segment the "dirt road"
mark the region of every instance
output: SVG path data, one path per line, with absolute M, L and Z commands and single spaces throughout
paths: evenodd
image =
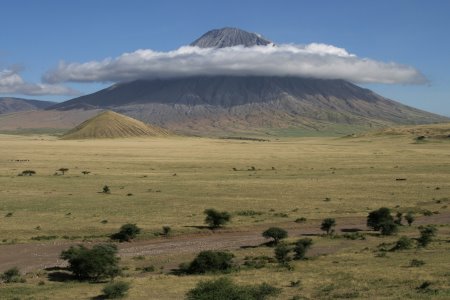
M 166 238 L 162 238 L 118 244 L 120 257 L 131 257 L 139 255 L 152 256 L 186 253 L 196 253 L 203 250 L 234 250 L 246 246 L 257 246 L 267 241 L 261 236 L 261 232 L 271 226 L 278 226 L 288 230 L 290 237 L 298 237 L 302 235 L 320 233 L 320 220 L 315 220 L 302 224 L 297 224 L 293 222 L 259 225 L 249 228 L 245 231 L 234 231 L 227 229 L 218 230 L 213 232 L 208 230 L 201 234 L 193 234 Z M 73 245 L 80 244 L 80 242 L 57 241 L 53 242 L 4 245 L 0 245 L 0 272 L 12 267 L 17 267 L 23 272 L 29 272 L 51 267 L 64 266 L 64 261 L 59 258 L 61 251 Z M 366 218 L 337 218 L 336 233 L 345 229 L 357 229 L 366 230 Z M 441 214 L 418 218 L 414 224 L 450 224 L 450 212 Z M 320 248 L 315 250 L 315 255 L 333 252 L 337 249 Z M 86 245 L 93 244 L 98 242 L 85 243 Z

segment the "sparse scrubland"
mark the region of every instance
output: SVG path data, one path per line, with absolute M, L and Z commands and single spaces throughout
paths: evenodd
M 429 139 L 419 142 L 410 136 L 388 135 L 339 138 L 272 138 L 268 141 L 174 137 L 103 140 L 64 141 L 48 136 L 3 136 L 0 140 L 0 243 L 0 299 L 81 299 L 125 297 L 131 299 L 206 299 L 211 287 L 217 286 L 230 293 L 248 295 L 247 299 L 334 299 L 342 298 L 371 299 L 448 299 L 450 295 L 450 241 L 450 141 L 443 139 Z M 90 259 L 89 249 L 106 250 L 114 264 L 110 269 L 98 271 L 97 264 L 82 263 L 92 267 L 86 275 L 79 270 L 77 258 Z M 279 246 L 275 247 L 261 234 L 269 228 L 278 228 Z M 121 232 L 125 234 L 122 243 L 112 241 L 111 237 Z M 212 215 L 226 221 L 217 223 L 204 218 Z M 33 170 L 33 176 L 16 176 L 25 170 Z M 370 212 L 379 217 L 367 219 Z M 57 172 L 62 166 L 70 171 Z M 108 193 L 101 189 L 107 185 Z

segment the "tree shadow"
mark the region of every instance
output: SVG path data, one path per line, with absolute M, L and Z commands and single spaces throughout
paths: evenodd
M 357 228 L 343 228 L 339 231 L 349 233 L 364 231 L 363 229 Z
M 195 225 L 184 225 L 186 226 L 182 226 L 188 228 L 204 229 L 208 229 L 212 231 L 213 231 L 218 228 L 214 228 L 204 225 L 197 226 Z
M 47 276 L 49 281 L 57 282 L 61 282 L 74 281 L 78 280 L 78 278 L 72 274 L 67 271 L 53 271 L 55 272 L 48 273 L 48 275 Z

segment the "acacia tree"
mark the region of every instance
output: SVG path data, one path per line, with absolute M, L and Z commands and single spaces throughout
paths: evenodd
M 33 175 L 37 173 L 33 170 L 24 170 L 23 172 L 22 170 L 22 175 L 32 176 Z
M 321 224 L 321 229 L 322 231 L 326 231 L 326 234 L 329 235 L 332 231 L 333 227 L 335 227 L 336 223 L 335 219 L 333 218 L 327 218 L 323 220 Z
M 203 214 L 206 214 L 205 223 L 209 225 L 209 227 L 213 229 L 221 227 L 230 221 L 231 217 L 230 213 L 229 213 L 225 211 L 220 212 L 214 209 L 206 209 Z
M 273 244 L 276 245 L 278 244 L 280 240 L 288 237 L 288 235 L 287 231 L 281 228 L 277 227 L 270 227 L 269 229 L 265 230 L 262 234 L 263 237 L 268 238 L 272 238 L 273 240 Z
M 397 230 L 397 225 L 394 220 L 390 213 L 389 209 L 385 207 L 380 208 L 380 209 L 370 212 L 367 218 L 367 226 L 371 228 L 376 231 L 381 231 L 381 235 L 390 235 L 394 234 Z
M 66 168 L 61 168 L 57 170 L 60 171 L 62 174 L 63 176 L 65 173 L 66 172 L 70 169 Z

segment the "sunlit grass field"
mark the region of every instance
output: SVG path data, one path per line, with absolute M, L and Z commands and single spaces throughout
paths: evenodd
M 384 206 L 400 211 L 448 213 L 450 198 L 450 142 L 443 140 L 419 142 L 408 136 L 392 136 L 341 138 L 314 137 L 302 138 L 275 138 L 266 142 L 183 137 L 107 140 L 62 141 L 50 136 L 22 136 L 0 135 L 0 240 L 1 244 L 20 243 L 36 243 L 33 237 L 50 236 L 54 239 L 71 239 L 82 241 L 85 237 L 104 240 L 126 222 L 135 223 L 144 230 L 139 239 L 153 238 L 163 225 L 171 226 L 174 236 L 202 230 L 205 208 L 230 211 L 234 216 L 228 230 L 243 230 L 254 225 L 293 221 L 298 218 L 317 219 L 356 216 L 365 217 L 369 211 Z M 364 299 L 449 298 L 450 228 L 448 224 L 438 227 L 438 236 L 428 249 L 389 252 L 386 256 L 380 256 L 376 246 L 384 242 L 393 243 L 401 235 L 418 236 L 417 226 L 402 227 L 398 236 L 384 238 L 369 236 L 363 242 L 314 236 L 314 247 L 328 247 L 337 249 L 332 254 L 315 256 L 305 261 L 292 262 L 294 269 L 290 271 L 273 263 L 261 269 L 245 269 L 226 275 L 242 285 L 266 282 L 283 289 L 279 299 L 325 299 L 348 298 Z M 125 267 L 123 280 L 132 283 L 128 299 L 179 299 L 200 280 L 207 280 L 218 276 L 175 276 L 159 270 L 167 264 L 175 265 L 193 259 L 193 254 L 122 259 L 121 266 Z M 27 282 L 1 286 L 0 293 L 1 299 L 87 299 L 100 295 L 104 285 L 78 282 L 50 282 L 42 270 L 26 275 Z M 273 248 L 261 247 L 234 251 L 237 262 L 243 262 L 245 258 L 263 255 L 273 256 Z M 425 281 L 430 281 L 439 292 L 423 293 L 415 288 Z M 145 274 L 135 268 L 154 265 L 156 270 Z M 409 266 L 412 259 L 424 260 L 425 265 L 413 268 Z M 34 176 L 18 176 L 24 169 L 37 171 Z M 237 214 L 247 209 L 259 213 L 251 217 Z M 101 193 L 104 185 L 110 186 L 111 194 Z M 60 168 L 69 168 L 67 173 L 61 176 Z M 300 281 L 298 286 L 291 287 L 291 282 Z M 86 176 L 81 171 L 90 171 Z

